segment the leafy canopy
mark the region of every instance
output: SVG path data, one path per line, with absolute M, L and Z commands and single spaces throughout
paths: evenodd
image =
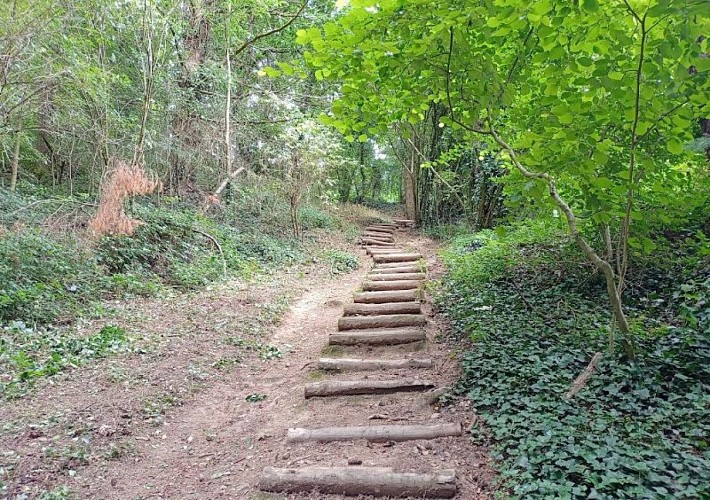
M 659 189 L 666 194 L 681 182 L 685 172 L 668 160 L 684 154 L 696 118 L 708 112 L 710 61 L 706 35 L 710 28 L 705 1 L 644 0 L 620 1 L 584 0 L 577 5 L 546 0 L 528 1 L 414 0 L 355 0 L 341 17 L 318 28 L 298 31 L 297 41 L 308 48 L 303 57 L 318 78 L 341 81 L 340 95 L 323 120 L 354 139 L 383 133 L 395 122 L 418 123 L 432 104 L 443 103 L 450 110 L 439 126 L 451 126 L 472 137 L 494 125 L 518 153 L 522 162 L 533 171 L 545 171 L 564 181 L 561 187 L 596 223 L 605 224 L 623 217 L 629 188 L 642 186 L 650 194 Z M 526 181 L 517 187 L 523 195 L 538 198 L 547 194 L 544 182 Z M 631 150 L 637 155 L 635 172 L 630 173 Z M 632 219 L 643 218 L 635 208 Z

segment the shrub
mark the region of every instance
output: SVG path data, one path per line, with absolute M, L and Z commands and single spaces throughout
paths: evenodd
M 339 227 L 339 220 L 330 213 L 323 209 L 312 205 L 303 205 L 299 211 L 299 216 L 304 230 L 321 229 L 333 229 Z
M 329 250 L 325 252 L 325 257 L 330 266 L 331 273 L 336 274 L 341 274 L 349 272 L 358 268 L 359 266 L 359 261 L 356 256 L 348 252 L 340 250 Z

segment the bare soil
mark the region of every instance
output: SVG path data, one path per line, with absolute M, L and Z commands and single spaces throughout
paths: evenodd
M 405 472 L 456 468 L 460 499 L 490 498 L 492 473 L 486 450 L 472 445 L 467 436 L 401 443 L 376 443 L 355 442 L 286 444 L 287 428 L 402 423 L 462 422 L 467 430 L 475 416 L 465 401 L 446 407 L 431 406 L 429 394 L 409 394 L 303 399 L 303 384 L 317 380 L 336 379 L 414 377 L 435 381 L 438 387 L 450 386 L 458 377 L 458 364 L 451 346 L 436 341 L 441 326 L 427 301 L 422 310 L 429 318 L 426 344 L 372 348 L 356 347 L 327 348 L 328 333 L 336 331 L 337 321 L 372 263 L 359 249 L 363 267 L 339 278 L 316 266 L 280 273 L 261 283 L 229 282 L 195 294 L 117 304 L 114 317 L 135 336 L 143 351 L 80 368 L 51 380 L 29 397 L 0 405 L 0 476 L 6 487 L 5 498 L 33 498 L 66 485 L 76 497 L 103 499 L 216 499 L 334 499 L 338 496 L 265 494 L 258 491 L 258 478 L 264 466 L 294 467 L 307 465 L 344 466 L 351 460 L 366 466 L 388 466 Z M 407 369 L 376 373 L 327 374 L 314 369 L 318 356 L 397 357 L 425 353 L 435 359 L 435 370 Z M 429 279 L 441 273 L 434 242 L 411 233 L 398 233 L 397 239 L 426 256 Z M 238 339 L 255 339 L 278 348 L 283 357 L 270 360 Z M 279 312 L 290 298 L 291 305 L 279 324 Z

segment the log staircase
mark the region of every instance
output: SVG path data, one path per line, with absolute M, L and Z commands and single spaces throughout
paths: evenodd
M 359 291 L 355 292 L 353 303 L 345 306 L 343 315 L 338 322 L 338 331 L 330 334 L 328 341 L 330 346 L 365 346 L 373 357 L 321 357 L 317 363 L 317 369 L 330 373 L 344 374 L 347 378 L 314 382 L 304 385 L 305 399 L 344 397 L 378 394 L 394 394 L 432 391 L 437 388 L 434 382 L 416 375 L 432 369 L 436 361 L 420 353 L 400 358 L 378 357 L 376 351 L 389 346 L 416 344 L 425 349 L 427 319 L 422 313 L 423 284 L 426 276 L 421 254 L 397 244 L 397 232 L 413 227 L 413 221 L 395 220 L 369 225 L 364 232 L 360 242 L 375 263 Z M 422 471 L 394 470 L 389 467 L 365 466 L 356 464 L 345 467 L 326 467 L 316 466 L 289 468 L 266 467 L 262 472 L 259 489 L 267 492 L 300 493 L 316 490 L 321 493 L 349 496 L 367 495 L 400 498 L 454 498 L 457 494 L 456 473 L 448 469 Z M 342 426 L 289 429 L 286 438 L 288 443 L 365 441 L 369 443 L 429 440 L 462 435 L 462 427 L 458 421 L 428 425 L 368 425 L 364 421 L 362 426 Z M 359 374 L 374 372 L 382 372 L 404 370 L 415 375 L 379 378 Z

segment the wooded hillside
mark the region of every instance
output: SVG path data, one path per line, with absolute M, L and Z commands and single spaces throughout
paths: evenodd
M 411 321 L 413 292 L 425 275 L 413 250 L 398 257 L 393 227 L 417 226 L 426 245 L 437 245 L 446 272 L 430 286 L 439 319 L 448 325 L 438 339 L 460 355 L 461 379 L 436 404 L 470 405 L 472 442 L 489 450 L 496 476 L 480 492 L 520 498 L 699 498 L 709 495 L 710 347 L 710 9 L 706 0 L 335 0 L 123 0 L 119 1 L 9 0 L 0 4 L 0 392 L 10 413 L 14 399 L 31 397 L 107 360 L 133 360 L 155 347 L 114 312 L 143 301 L 199 303 L 214 290 L 250 289 L 276 276 L 308 281 L 312 274 L 335 280 L 361 266 L 359 242 L 376 263 L 408 258 L 403 277 L 376 277 L 362 284 L 363 294 L 395 291 L 407 299 L 404 304 L 344 306 L 341 330 Z M 279 359 L 287 350 L 268 341 L 288 304 L 276 304 L 229 339 L 216 340 L 215 353 L 227 344 L 240 355 L 210 360 L 213 376 L 249 351 L 263 361 Z M 0 465 L 0 493 L 38 495 L 64 485 L 53 473 L 40 480 L 34 464 L 25 490 L 13 483 L 19 460 Z M 412 367 L 407 360 L 372 365 Z M 14 430 L 35 425 L 18 417 Z M 206 314 L 204 330 L 219 331 Z M 278 291 L 299 288 L 279 282 Z

